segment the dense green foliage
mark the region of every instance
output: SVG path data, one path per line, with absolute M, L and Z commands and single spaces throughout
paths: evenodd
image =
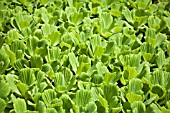
M 169 0 L 78 0 L 0 0 L 0 113 L 170 113 L 170 4 Z

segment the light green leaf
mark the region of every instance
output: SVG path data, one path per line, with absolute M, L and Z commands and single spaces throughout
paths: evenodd
M 103 12 L 102 14 L 101 12 L 100 19 L 100 26 L 101 30 L 106 31 L 106 30 L 110 30 L 110 28 L 112 24 L 113 20 L 113 18 L 110 13 Z
M 167 38 L 168 37 L 164 34 L 158 33 L 156 36 L 157 46 L 160 46 Z
M 9 84 L 4 81 L 5 80 L 0 80 L 0 98 L 5 98 L 9 95 L 10 91 Z
M 145 104 L 140 101 L 136 101 L 131 104 L 132 112 L 133 113 L 145 113 L 146 109 L 146 108 Z
M 14 109 L 16 113 L 24 113 L 27 109 L 27 107 L 24 99 L 17 98 L 13 103 Z
M 134 79 L 132 79 L 129 81 L 128 90 L 129 94 L 131 92 L 138 94 L 141 89 L 142 91 L 143 85 L 140 79 L 132 78 Z
M 15 30 L 10 30 L 9 32 L 8 30 L 6 41 L 5 39 L 6 43 L 11 44 L 13 40 L 15 40 L 19 38 L 19 33 Z
M 4 41 L 3 37 L 0 36 L 0 50 L 2 46 L 4 42 Z
M 3 113 L 4 113 L 5 107 L 6 109 L 7 104 L 4 99 L 0 98 L 0 112 Z
M 60 39 L 61 33 L 58 31 L 54 32 L 52 32 L 52 34 L 48 36 L 48 39 L 50 39 L 51 45 L 54 46 L 58 45 L 60 41 Z
M 157 50 L 159 51 L 158 52 L 156 62 L 159 68 L 163 68 L 162 67 L 165 63 L 166 61 L 164 52 L 161 48 Z
M 126 96 L 127 99 L 130 104 L 136 101 L 142 101 L 142 96 L 131 92 L 129 93 L 127 93 Z
M 100 95 L 98 95 L 98 99 L 100 103 L 105 109 L 105 113 L 108 113 L 109 109 L 108 107 L 108 103 L 107 100 Z
M 132 18 L 131 12 L 126 6 L 123 11 L 122 12 L 122 13 L 128 22 L 133 23 L 134 23 L 133 19 Z
M 27 89 L 27 85 L 21 82 L 19 82 L 18 81 L 17 86 L 23 97 L 24 95 L 25 97 Z
M 8 56 L 5 54 L 1 52 L 0 53 L 0 74 L 3 74 L 7 68 L 10 62 Z
M 47 58 L 48 62 L 52 62 L 55 61 L 60 58 L 61 54 L 60 56 L 61 52 L 61 49 L 58 47 L 54 47 L 50 48 L 47 48 L 48 54 L 47 53 Z
M 88 105 L 86 107 L 86 113 L 96 113 L 97 109 L 97 107 L 95 103 L 96 102 L 92 102 L 88 103 Z
M 155 103 L 153 103 L 147 108 L 146 112 L 149 113 L 163 113 L 161 111 Z
M 106 66 L 104 66 L 102 62 L 97 62 L 96 66 L 98 74 L 102 74 L 101 75 L 109 72 Z
M 57 113 L 56 109 L 54 108 L 47 108 L 46 111 L 46 113 Z
M 104 85 L 103 89 L 104 93 L 104 97 L 108 102 L 109 103 L 110 103 L 113 97 L 114 96 L 118 96 L 118 86 L 117 86 L 113 84 L 106 84 L 108 85 Z
M 37 81 L 36 81 L 39 86 L 40 84 L 44 79 L 45 77 L 45 73 L 41 71 L 38 71 L 35 75 Z
M 43 24 L 41 30 L 42 28 L 43 35 L 46 37 L 50 35 L 54 32 L 57 31 L 57 27 L 49 24 Z
M 27 48 L 29 52 L 30 55 L 33 55 L 35 51 L 36 47 L 37 49 L 38 43 L 38 38 L 34 36 L 35 37 L 30 36 L 27 40 L 26 42 Z
M 27 84 L 28 86 L 32 84 L 35 80 L 35 76 L 33 70 L 29 68 L 23 68 L 25 69 L 21 69 L 19 73 L 19 78 L 21 82 Z
M 83 107 L 87 105 L 90 101 L 92 96 L 91 94 L 92 93 L 87 90 L 78 90 L 76 93 L 76 104 L 81 107 Z
M 93 52 L 95 51 L 96 46 L 102 45 L 101 44 L 101 39 L 99 35 L 93 35 L 91 40 L 91 44 Z
M 47 89 L 49 90 L 45 90 L 42 94 L 42 98 L 44 102 L 46 105 L 46 106 L 50 106 L 52 101 L 56 98 L 57 98 L 56 95 L 57 97 L 57 93 L 52 89 Z
M 104 52 L 104 48 L 101 46 L 96 46 L 95 50 L 94 51 L 94 55 L 99 58 L 101 58 Z
M 76 73 L 77 71 L 78 64 L 78 60 L 73 52 L 68 54 L 69 58 L 69 61 L 71 65 L 74 72 Z
M 31 55 L 30 61 L 32 69 L 33 68 L 41 68 L 43 64 L 43 59 L 38 55 L 33 55 L 32 57 Z
M 170 20 L 169 22 L 170 18 L 170 17 L 164 17 L 164 20 L 169 30 L 170 30 Z
M 15 83 L 15 78 L 13 78 L 17 75 L 8 74 L 6 77 L 6 79 L 8 83 L 9 85 L 10 83 L 9 87 L 11 91 L 12 89 L 12 92 L 14 92 L 20 95 L 21 94 L 18 89 Z
M 40 112 L 38 113 L 46 113 L 46 107 L 43 101 L 39 101 L 36 106 L 36 110 Z

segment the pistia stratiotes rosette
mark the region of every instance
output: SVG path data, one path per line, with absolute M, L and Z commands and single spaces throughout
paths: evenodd
M 152 113 L 170 113 L 170 20 L 170 2 L 167 0 L 80 0 L 1 0 L 0 3 L 0 113 Z

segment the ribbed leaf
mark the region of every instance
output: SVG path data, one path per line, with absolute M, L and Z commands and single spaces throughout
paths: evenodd
M 9 84 L 4 81 L 5 80 L 0 80 L 0 98 L 5 98 L 9 95 L 10 91 Z
M 46 113 L 46 107 L 44 103 L 45 102 L 39 101 L 36 105 L 36 110 L 40 112 L 38 113 Z
M 0 52 L 0 74 L 4 73 L 4 72 L 8 66 L 10 62 L 8 56 L 5 54 Z
M 128 22 L 133 23 L 132 14 L 131 16 L 131 11 L 126 7 L 122 12 L 122 13 Z
M 15 112 L 18 113 L 24 113 L 27 109 L 27 107 L 24 99 L 17 98 L 14 102 L 13 104 Z
M 147 108 L 146 113 L 152 113 L 150 112 L 155 113 L 163 113 L 161 111 L 155 103 L 153 103 Z
M 0 98 L 0 112 L 3 113 L 7 105 L 7 104 L 4 99 Z
M 9 85 L 10 83 L 9 87 L 11 91 L 12 89 L 12 92 L 14 92 L 18 94 L 20 94 L 20 93 L 15 83 L 15 79 L 16 75 L 8 74 L 6 77 L 6 79 L 8 83 Z
M 46 105 L 46 106 L 50 106 L 51 102 L 56 98 L 58 97 L 56 97 L 57 95 L 57 94 L 54 90 L 50 89 L 46 90 L 42 93 L 42 98 L 43 100 Z
M 135 94 L 131 92 L 132 93 L 127 93 L 126 96 L 127 99 L 130 104 L 136 101 L 142 101 L 142 96 L 137 94 Z
M 132 78 L 129 82 L 128 89 L 129 94 L 131 92 L 135 93 L 139 93 L 140 89 L 141 91 L 143 87 L 143 85 L 140 79 L 133 78 L 133 80 Z
M 108 112 L 109 109 L 107 100 L 100 95 L 98 95 L 98 99 L 100 103 L 105 109 L 105 113 L 109 113 Z
M 69 58 L 69 61 L 71 65 L 74 72 L 78 71 L 77 70 L 78 65 L 78 61 L 74 53 L 70 53 L 68 54 Z
M 166 59 L 165 61 L 165 55 L 163 50 L 162 49 L 158 49 L 158 52 L 156 62 L 159 68 L 163 68 L 162 67 L 165 63 Z
M 33 70 L 29 68 L 23 68 L 25 69 L 21 69 L 19 73 L 19 78 L 21 82 L 27 84 L 28 86 L 32 84 L 35 80 L 35 76 Z
M 54 108 L 47 108 L 46 111 L 46 113 L 57 113 L 56 109 Z
M 90 104 L 89 102 L 86 108 L 86 113 L 95 113 L 97 111 L 97 107 L 95 103 L 94 102 L 90 102 Z
M 145 107 L 144 103 L 143 103 L 140 101 L 136 101 L 131 104 L 132 112 L 133 113 L 144 113 L 146 111 L 146 107 Z
M 90 92 L 87 90 L 78 90 L 76 93 L 76 104 L 81 107 L 83 107 L 87 105 L 90 101 L 92 96 Z
M 108 103 L 112 100 L 113 96 L 118 96 L 118 87 L 116 85 L 112 84 L 107 84 L 109 85 L 104 85 L 103 89 L 104 93 L 104 97 L 108 102 Z
M 26 45 L 27 45 L 27 49 L 28 49 L 30 55 L 33 55 L 37 46 L 38 46 L 38 39 L 39 38 L 35 37 L 30 36 L 27 40 Z
M 33 55 L 32 57 L 31 55 L 30 61 L 32 69 L 33 68 L 41 68 L 43 63 L 43 59 L 38 55 Z
M 48 62 L 52 62 L 55 61 L 60 58 L 61 51 L 59 47 L 51 47 L 53 48 L 48 48 L 48 52 L 47 57 Z

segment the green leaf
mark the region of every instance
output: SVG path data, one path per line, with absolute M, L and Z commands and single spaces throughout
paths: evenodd
M 134 23 L 133 19 L 132 18 L 131 12 L 126 6 L 123 11 L 122 12 L 122 13 L 128 22 L 133 23 Z
M 157 46 L 160 46 L 162 43 L 163 45 L 163 43 L 167 38 L 168 37 L 164 34 L 158 33 L 156 36 Z
M 95 51 L 96 46 L 101 45 L 101 39 L 99 35 L 93 35 L 91 40 L 91 44 L 93 52 Z
M 38 113 L 46 113 L 46 107 L 43 101 L 39 101 L 36 105 L 36 110 L 40 112 Z
M 14 92 L 20 95 L 21 94 L 18 89 L 15 83 L 15 76 L 17 75 L 8 74 L 6 77 L 6 79 L 8 83 L 9 85 L 10 83 L 9 87 L 11 91 L 12 89 L 12 92 Z
M 33 68 L 41 68 L 43 64 L 43 59 L 38 55 L 33 55 L 32 57 L 31 55 L 30 61 L 32 69 Z
M 162 49 L 158 49 L 158 52 L 156 62 L 159 68 L 163 68 L 162 67 L 165 63 L 166 61 L 164 51 Z
M 100 103 L 105 109 L 105 113 L 108 113 L 109 109 L 108 107 L 108 103 L 107 100 L 100 95 L 98 95 L 98 99 Z
M 94 55 L 99 58 L 101 58 L 104 52 L 104 48 L 101 46 L 96 46 L 95 50 L 94 51 Z
M 0 36 L 0 50 L 2 46 L 4 42 L 4 41 L 3 37 Z
M 50 48 L 47 48 L 48 54 L 47 53 L 47 58 L 48 62 L 52 62 L 58 60 L 56 59 L 60 59 L 61 54 L 60 56 L 61 52 L 61 51 L 59 47 L 54 47 Z
M 9 95 L 10 91 L 9 84 L 4 81 L 5 80 L 0 80 L 0 98 L 5 98 Z
M 86 113 L 95 113 L 97 111 L 97 107 L 95 103 L 96 102 L 92 102 L 88 103 L 88 104 L 86 108 Z
M 72 13 L 69 18 L 70 22 L 74 23 L 76 25 L 82 24 L 80 23 L 83 21 L 84 17 L 83 13 Z
M 142 101 L 142 96 L 137 94 L 135 94 L 131 92 L 129 93 L 127 93 L 126 96 L 127 99 L 130 104 L 136 101 Z
M 129 94 L 130 92 L 137 93 L 138 94 L 141 89 L 142 91 L 143 85 L 140 79 L 133 78 L 133 80 L 132 78 L 129 82 L 128 89 Z
M 132 112 L 133 113 L 144 113 L 146 110 L 146 106 L 144 105 L 145 104 L 140 101 L 136 101 L 131 104 Z
M 7 68 L 10 62 L 8 56 L 5 54 L 1 52 L 0 53 L 0 74 L 3 74 Z
M 74 72 L 76 73 L 77 72 L 78 62 L 78 61 L 74 53 L 73 52 L 68 54 L 69 58 L 69 61 L 71 65 Z
M 101 75 L 109 72 L 106 66 L 104 66 L 102 62 L 97 62 L 96 66 L 98 74 L 102 74 Z
M 46 106 L 50 106 L 52 101 L 56 98 L 57 94 L 54 90 L 50 89 L 46 90 L 42 93 L 42 98 L 43 100 L 46 105 Z
M 30 55 L 33 55 L 35 51 L 36 47 L 37 49 L 38 43 L 38 38 L 34 36 L 35 37 L 30 36 L 27 40 L 26 45 L 27 45 L 27 49 L 28 49 Z
M 107 54 L 111 54 L 115 46 L 114 47 L 114 42 L 108 42 L 104 53 Z
M 21 82 L 18 82 L 17 85 L 18 88 L 22 95 L 22 96 L 26 96 L 27 86 L 27 85 Z
M 101 21 L 100 19 L 101 23 L 100 21 L 100 27 L 103 31 L 107 30 L 111 30 L 108 28 L 112 27 L 111 24 L 112 26 L 113 18 L 110 13 L 102 12 L 100 16 L 102 17 L 100 17 Z
M 52 34 L 48 36 L 48 39 L 50 39 L 51 45 L 54 46 L 58 45 L 60 42 L 60 38 L 61 34 L 58 30 L 57 32 L 52 32 Z
M 76 93 L 76 104 L 81 107 L 83 107 L 87 105 L 90 101 L 92 96 L 91 94 L 92 93 L 87 90 L 78 90 Z
M 116 85 L 112 84 L 106 84 L 108 85 L 104 85 L 103 89 L 104 93 L 104 97 L 108 102 L 109 103 L 110 103 L 113 97 L 114 96 L 118 96 L 118 87 Z
M 11 45 L 10 48 L 12 52 L 16 54 L 16 58 L 18 58 L 16 53 L 20 51 L 24 52 L 26 47 L 23 40 L 14 40 Z
M 0 98 L 0 112 L 3 113 L 7 105 L 7 104 L 4 99 Z
M 15 30 L 10 30 L 9 32 L 8 30 L 6 41 L 5 39 L 6 43 L 11 44 L 13 40 L 15 40 L 19 38 L 20 34 Z
M 152 112 L 153 113 L 163 113 L 161 111 L 155 103 L 153 103 L 147 108 L 146 112 L 148 113 Z
M 46 113 L 57 113 L 56 109 L 54 108 L 47 108 L 46 111 Z
M 21 69 L 19 73 L 19 78 L 21 82 L 27 84 L 29 87 L 35 80 L 35 76 L 33 70 L 29 68 L 23 68 L 25 69 Z
M 169 22 L 170 17 L 164 17 L 164 20 L 169 30 L 170 30 L 170 20 Z
M 50 35 L 54 32 L 57 31 L 57 27 L 49 24 L 43 24 L 41 30 L 42 28 L 43 35 L 46 37 Z
M 14 109 L 15 112 L 18 113 L 24 113 L 27 109 L 27 107 L 24 99 L 17 98 L 13 103 Z

